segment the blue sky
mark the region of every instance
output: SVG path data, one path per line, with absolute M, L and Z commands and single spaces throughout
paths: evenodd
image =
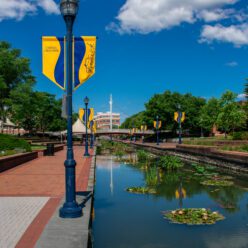
M 213 96 L 218 97 L 228 88 L 239 94 L 243 93 L 245 79 L 248 75 L 248 11 L 244 0 L 135 0 L 81 0 L 79 12 L 74 27 L 74 35 L 95 35 L 99 37 L 97 45 L 96 64 L 96 74 L 79 88 L 74 95 L 74 111 L 82 106 L 83 98 L 87 95 L 90 99 L 90 105 L 98 111 L 108 111 L 109 94 L 113 93 L 113 111 L 121 113 L 123 119 L 128 116 L 144 109 L 144 104 L 154 93 L 161 93 L 168 90 L 184 93 L 190 92 L 194 95 L 209 98 Z M 50 35 L 61 36 L 65 34 L 65 26 L 56 5 L 60 1 L 46 0 L 9 0 L 0 2 L 0 39 L 10 42 L 13 47 L 22 49 L 22 55 L 30 58 L 32 71 L 37 80 L 36 89 L 42 91 L 46 91 L 61 97 L 64 92 L 42 75 L 41 60 L 41 37 Z

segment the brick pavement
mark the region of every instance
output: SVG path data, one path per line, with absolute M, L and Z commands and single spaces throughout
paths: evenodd
M 49 157 L 40 157 L 34 160 L 4 172 L 0 174 L 0 199 L 1 203 L 0 208 L 0 213 L 3 209 L 5 210 L 4 215 L 9 216 L 5 221 L 6 225 L 8 225 L 8 236 L 7 238 L 2 229 L 0 238 L 1 242 L 0 248 L 5 241 L 3 248 L 22 247 L 26 248 L 33 247 L 41 234 L 45 226 L 48 222 L 58 205 L 64 195 L 65 189 L 64 161 L 66 156 L 66 149 L 56 153 L 55 156 Z M 79 146 L 74 146 L 74 157 L 77 162 L 76 171 L 76 187 L 77 191 L 85 191 L 87 187 L 91 160 L 91 158 L 83 158 L 83 147 Z M 20 222 L 16 221 L 14 226 L 12 221 L 17 218 Z M 27 223 L 21 226 L 20 223 Z M 28 209 L 32 209 L 34 211 L 29 211 Z

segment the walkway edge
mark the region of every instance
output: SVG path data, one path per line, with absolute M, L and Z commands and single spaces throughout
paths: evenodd
M 83 211 L 83 215 L 81 218 L 71 219 L 65 219 L 59 218 L 59 209 L 65 200 L 63 198 L 60 203 L 36 244 L 35 247 L 38 248 L 83 248 L 81 247 L 87 248 L 90 241 L 91 230 L 90 229 L 91 215 L 93 200 L 95 176 L 95 170 L 96 162 L 95 158 L 96 150 L 95 148 L 92 156 L 89 173 L 87 189 L 82 189 L 87 191 L 77 193 L 77 202 L 84 204 Z

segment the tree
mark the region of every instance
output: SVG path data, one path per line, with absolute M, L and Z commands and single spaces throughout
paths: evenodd
M 246 121 L 247 117 L 245 112 L 239 104 L 235 101 L 238 95 L 230 91 L 226 91 L 222 96 L 220 100 L 220 112 L 217 118 L 217 122 L 218 128 L 222 129 L 225 133 L 225 137 L 228 132 L 233 131 L 233 132 L 238 128 L 244 128 Z
M 202 107 L 200 111 L 199 122 L 200 127 L 201 127 L 207 131 L 210 132 L 214 125 L 216 124 L 218 116 L 220 109 L 220 105 L 218 99 L 214 98 L 212 98 L 208 100 L 207 104 Z
M 19 84 L 23 84 L 28 82 L 30 84 L 34 84 L 35 78 L 31 74 L 30 66 L 30 62 L 28 58 L 21 57 L 21 51 L 18 49 L 12 49 L 10 44 L 6 42 L 2 41 L 0 44 L 0 100 L 0 113 L 3 113 L 3 107 L 7 104 L 6 100 L 9 98 L 11 90 L 15 89 Z
M 30 132 L 34 129 L 35 125 L 37 122 L 37 111 L 38 113 L 37 105 L 37 101 L 36 101 L 34 93 L 32 89 L 32 83 L 22 83 L 15 87 L 10 93 L 10 97 L 8 100 L 8 104 L 10 105 L 11 119 L 12 120 L 20 127 L 22 127 Z
M 162 122 L 162 129 L 170 129 L 175 131 L 178 127 L 178 124 L 174 120 L 174 112 L 176 112 L 178 104 L 182 105 L 180 110 L 186 113 L 186 119 L 183 125 L 183 129 L 189 129 L 193 132 L 199 131 L 198 118 L 200 113 L 200 109 L 205 105 L 205 99 L 198 97 L 193 96 L 190 94 L 184 94 L 184 95 L 177 93 L 178 92 L 173 93 L 169 91 L 166 91 L 162 94 L 157 94 L 152 97 L 145 105 L 146 106 L 146 110 L 144 114 L 144 121 L 148 124 L 150 128 L 153 127 L 153 122 L 158 114 L 158 116 Z

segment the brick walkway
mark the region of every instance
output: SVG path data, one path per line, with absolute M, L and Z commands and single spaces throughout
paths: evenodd
M 58 205 L 64 195 L 65 189 L 65 175 L 64 162 L 66 155 L 66 149 L 56 153 L 53 157 L 39 157 L 39 158 L 4 172 L 0 174 L 0 211 L 4 216 L 0 215 L 1 220 L 4 220 L 6 228 L 2 228 L 0 234 L 0 247 L 8 248 L 17 247 L 26 247 L 24 248 L 34 247 L 35 244 Z M 87 187 L 90 167 L 91 162 L 91 158 L 83 158 L 83 147 L 79 146 L 74 146 L 74 157 L 77 162 L 76 171 L 76 185 L 77 191 L 85 191 Z

